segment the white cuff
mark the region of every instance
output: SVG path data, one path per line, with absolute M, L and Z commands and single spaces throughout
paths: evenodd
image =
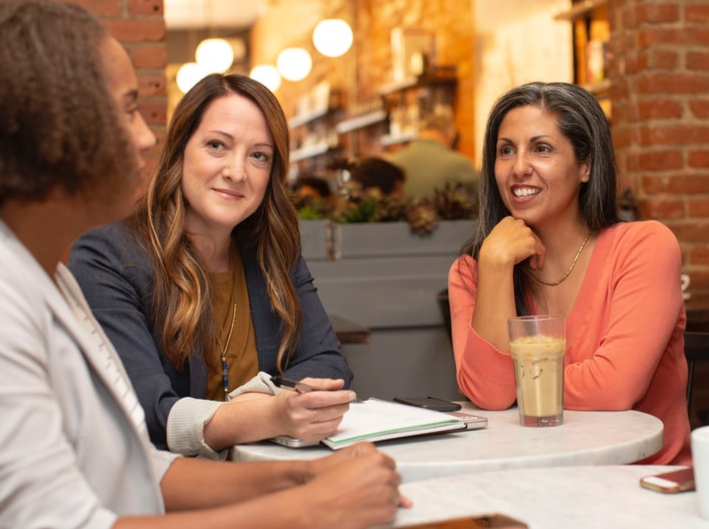
M 271 380 L 271 377 L 268 373 L 260 372 L 246 383 L 232 391 L 228 396 L 228 400 L 229 400 L 245 393 L 263 393 L 273 395 L 280 393 L 281 389 L 275 386 Z
M 217 452 L 207 445 L 204 439 L 204 427 L 211 419 L 219 407 L 226 403 L 186 397 L 178 400 L 172 408 L 168 417 L 166 432 L 167 444 L 170 451 L 189 456 L 197 455 L 209 459 L 226 459 L 228 450 Z

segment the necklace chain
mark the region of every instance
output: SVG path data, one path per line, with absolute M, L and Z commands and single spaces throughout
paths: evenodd
M 231 322 L 227 339 L 225 343 L 221 357 L 222 377 L 222 383 L 225 401 L 229 391 L 228 366 L 226 355 L 232 336 L 234 328 L 236 315 L 237 304 L 234 300 Z
M 570 274 L 574 268 L 586 244 L 590 237 L 591 232 L 589 231 L 580 246 L 570 266 L 562 277 L 558 281 L 550 282 L 541 279 L 537 275 L 530 271 L 530 275 L 538 282 L 545 285 L 550 286 L 556 286 L 560 284 L 565 281 Z

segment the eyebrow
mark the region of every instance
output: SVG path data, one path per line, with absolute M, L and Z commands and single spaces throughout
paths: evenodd
M 530 138 L 530 143 L 532 143 L 541 140 L 545 138 L 552 138 L 552 135 L 543 134 L 542 135 L 532 136 L 534 137 Z M 511 139 L 506 137 L 498 137 L 498 142 L 502 141 L 514 143 L 515 142 Z

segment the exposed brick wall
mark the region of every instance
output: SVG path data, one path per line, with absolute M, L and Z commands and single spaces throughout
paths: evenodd
M 701 0 L 609 0 L 611 34 L 612 126 L 622 187 L 631 189 L 638 200 L 640 217 L 660 220 L 671 228 L 679 239 L 683 253 L 683 271 L 691 275 L 691 290 L 709 291 L 709 4 Z
M 167 55 L 165 41 L 165 26 L 163 14 L 164 0 L 65 0 L 65 1 L 83 6 L 99 16 L 108 27 L 112 35 L 118 39 L 128 51 L 135 67 L 139 82 L 141 111 L 146 120 L 161 143 L 165 134 L 167 102 L 165 68 L 167 64 Z M 149 165 L 155 163 L 158 149 L 154 149 L 147 157 Z

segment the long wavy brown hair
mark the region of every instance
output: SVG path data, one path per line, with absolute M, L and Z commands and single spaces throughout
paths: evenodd
M 148 184 L 146 192 L 129 224 L 148 250 L 154 265 L 154 325 L 162 330 L 162 346 L 171 363 L 178 369 L 182 368 L 189 355 L 200 351 L 208 368 L 217 369 L 221 345 L 215 328 L 209 283 L 186 234 L 185 223 L 187 207 L 181 188 L 184 150 L 187 143 L 198 127 L 206 110 L 214 100 L 232 94 L 237 94 L 255 103 L 263 113 L 273 139 L 275 151 L 269 182 L 263 201 L 257 210 L 232 231 L 232 245 L 236 244 L 237 231 L 246 235 L 251 248 L 256 251 L 259 265 L 266 280 L 270 303 L 281 320 L 281 341 L 278 354 L 278 370 L 284 370 L 296 346 L 302 318 L 302 308 L 288 272 L 299 256 L 300 236 L 297 213 L 288 196 L 285 186 L 289 156 L 289 138 L 287 121 L 275 96 L 263 85 L 245 76 L 213 74 L 203 79 L 184 96 L 175 109 L 155 173 Z

